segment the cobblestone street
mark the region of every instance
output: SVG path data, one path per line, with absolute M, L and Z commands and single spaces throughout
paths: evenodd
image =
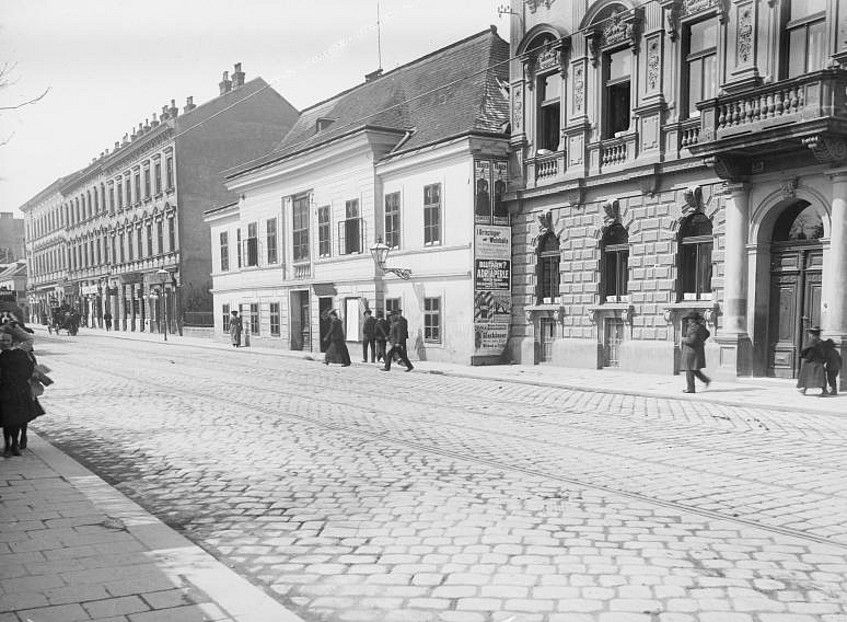
M 239 350 L 215 350 L 87 335 L 76 339 L 40 337 L 40 360 L 52 368 L 55 382 L 43 399 L 49 414 L 33 426 L 43 436 L 307 620 L 481 622 L 487 620 L 563 622 L 847 622 L 847 415 L 781 412 L 698 401 L 581 391 L 415 372 L 380 374 L 374 366 L 326 367 L 316 362 Z

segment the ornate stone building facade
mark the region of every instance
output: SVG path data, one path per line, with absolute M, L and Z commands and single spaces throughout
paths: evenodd
M 181 112 L 173 101 L 116 143 L 113 150 L 101 153 L 89 166 L 57 182 L 22 207 L 26 217 L 33 308 L 40 312 L 61 299 L 78 308 L 87 326 L 103 326 L 103 315 L 109 311 L 117 330 L 162 332 L 166 319 L 171 331 L 182 330 L 183 319 L 191 323 L 200 315 L 210 324 L 212 310 L 209 235 L 201 214 L 212 203 L 233 198 L 218 175 L 221 170 L 269 151 L 295 122 L 298 112 L 260 77 L 246 82 L 240 62 L 231 76 L 224 71 L 219 96 L 197 107 L 190 96 Z
M 669 0 L 513 1 L 511 87 L 513 170 L 510 191 L 513 219 L 514 307 L 511 343 L 512 357 L 526 365 L 541 362 L 589 368 L 614 367 L 667 374 L 678 367 L 677 348 L 690 310 L 703 313 L 714 338 L 707 345 L 708 366 L 721 376 L 751 375 L 789 377 L 796 375 L 805 329 L 815 324 L 847 350 L 847 133 L 847 0 Z

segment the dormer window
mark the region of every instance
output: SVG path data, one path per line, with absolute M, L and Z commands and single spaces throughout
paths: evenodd
M 316 122 L 315 127 L 315 134 L 319 133 L 325 130 L 334 123 L 335 119 L 324 117 L 319 117 Z

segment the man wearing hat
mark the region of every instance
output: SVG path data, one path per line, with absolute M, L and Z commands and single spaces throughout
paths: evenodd
M 402 314 L 402 310 L 396 309 L 394 312 L 394 318 L 391 324 L 389 338 L 391 347 L 384 357 L 384 367 L 379 368 L 384 371 L 390 371 L 393 356 L 397 354 L 399 361 L 406 365 L 406 371 L 410 371 L 414 368 L 407 356 L 406 343 L 408 336 L 408 323 Z
M 807 332 L 809 336 L 808 341 L 801 351 L 801 365 L 797 385 L 798 390 L 805 395 L 807 388 L 818 388 L 822 390 L 820 397 L 824 397 L 828 395 L 825 367 L 825 354 L 820 337 L 821 329 L 817 327 L 811 327 Z
M 695 393 L 695 376 L 708 387 L 711 381 L 701 370 L 706 367 L 704 344 L 711 334 L 705 327 L 702 315 L 697 311 L 691 311 L 682 318 L 688 321 L 686 330 L 681 342 L 681 362 L 680 369 L 686 372 L 686 389 L 682 392 L 689 393 Z

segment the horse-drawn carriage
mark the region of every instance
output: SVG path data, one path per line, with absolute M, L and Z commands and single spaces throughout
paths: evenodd
M 69 335 L 74 336 L 78 333 L 80 322 L 80 317 L 77 311 L 65 305 L 51 308 L 51 315 L 48 322 L 48 332 L 52 334 L 54 332 L 58 335 L 60 330 L 66 330 Z

